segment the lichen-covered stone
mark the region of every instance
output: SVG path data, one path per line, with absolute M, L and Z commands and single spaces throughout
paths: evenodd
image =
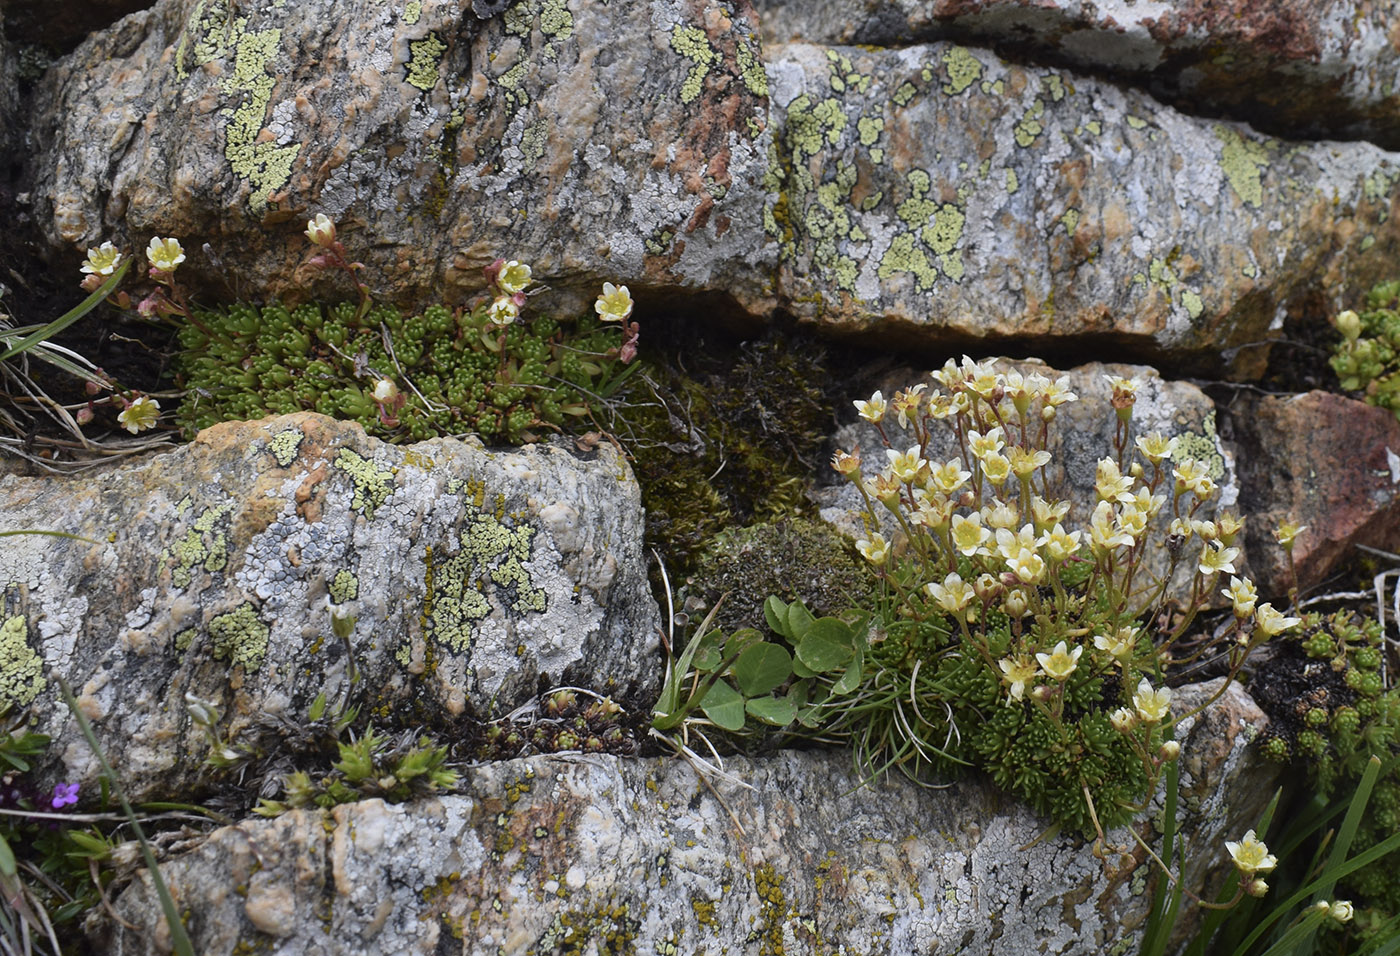
M 1145 366 L 1091 363 L 1061 373 L 1039 362 L 999 360 L 1002 371 L 1038 372 L 1052 379 L 1065 375 L 1078 400 L 1061 406 L 1049 430 L 1048 450 L 1053 458 L 1044 471 L 1053 493 L 1072 504 L 1065 529 L 1087 529 L 1096 502 L 1095 481 L 1098 460 L 1113 456 L 1116 416 L 1110 402 L 1113 391 L 1107 375 L 1139 381 L 1132 421 L 1133 437 L 1155 432 L 1178 439 L 1178 458 L 1191 457 L 1205 464 L 1218 489 L 1215 497 L 1193 515 L 1200 520 L 1211 520 L 1224 510 L 1239 514 L 1241 489 L 1234 452 L 1219 436 L 1215 404 L 1194 384 L 1163 379 L 1156 370 Z M 853 485 L 831 472 L 821 479 L 825 485 L 817 493 L 823 518 L 851 536 L 865 535 L 863 499 Z M 1153 543 L 1145 555 L 1137 583 L 1143 589 L 1166 574 L 1170 561 L 1162 542 L 1171 518 L 1172 478 L 1168 461 L 1158 492 L 1169 499 L 1152 526 Z M 841 450 L 859 449 L 871 476 L 886 465 L 881 438 L 875 426 L 858 419 L 838 429 L 833 442 Z M 938 389 L 926 372 L 904 369 L 889 373 L 876 385 L 887 399 L 900 390 L 922 382 Z M 961 454 L 952 429 L 939 425 L 935 430 L 928 456 L 940 463 Z M 1172 579 L 1179 594 L 1187 594 L 1195 563 L 1182 561 Z M 893 444 L 901 451 L 903 434 L 892 419 L 884 424 Z M 885 533 L 895 534 L 895 525 L 886 519 Z M 1199 543 L 1190 544 L 1185 556 L 1195 553 Z M 851 396 L 852 400 L 869 398 L 864 394 Z M 1144 478 L 1153 478 L 1149 465 Z
M 170 798 L 193 784 L 207 748 L 185 713 L 186 692 L 219 705 L 229 734 L 263 712 L 301 724 L 318 692 L 336 700 L 345 690 L 351 665 L 332 618 L 354 619 L 348 643 L 360 679 L 351 694 L 371 721 L 450 729 L 456 716 L 494 716 L 530 697 L 543 682 L 579 684 L 649 700 L 657 685 L 657 610 L 646 584 L 638 488 L 626 464 L 606 442 L 586 457 L 562 445 L 495 451 L 447 438 L 401 448 L 366 437 L 358 425 L 304 414 L 208 428 L 190 445 L 88 477 L 67 480 L 8 477 L 0 481 L 0 508 L 6 527 L 63 531 L 87 540 L 31 535 L 0 538 L 0 584 L 7 594 L 0 638 L 0 699 L 54 738 L 38 780 L 92 781 L 96 764 L 58 696 L 57 677 L 67 678 L 132 799 Z
M 1105 868 L 1077 838 L 1043 834 L 1046 823 L 977 782 L 957 781 L 947 790 L 923 790 L 898 777 L 861 788 L 845 753 L 784 752 L 768 758 L 727 760 L 726 769 L 749 788 L 715 779 L 706 784 L 683 760 L 629 760 L 606 756 L 541 757 L 483 765 L 468 771 L 464 794 L 393 806 L 370 800 L 322 813 L 297 812 L 217 830 L 202 847 L 163 863 L 162 873 L 190 920 L 197 952 L 223 956 L 257 944 L 272 953 L 378 954 L 611 952 L 616 953 L 907 953 L 940 951 L 1083 954 L 1127 951 L 1147 910 L 1154 869 L 1125 831 L 1110 831 L 1110 840 L 1132 848 Z M 1263 716 L 1243 692 L 1233 687 L 1183 739 L 1183 785 L 1192 858 L 1185 883 L 1198 893 L 1226 861 L 1222 844 L 1255 823 L 1278 769 L 1253 757 L 1247 741 Z M 143 931 L 118 933 L 124 954 L 156 953 L 163 935 L 153 892 L 144 877 L 119 897 L 116 911 Z M 1150 841 L 1152 826 L 1145 818 L 1138 826 Z
M 48 71 L 36 102 L 35 214 L 54 249 L 75 251 L 108 239 L 127 249 L 143 249 L 152 234 L 180 236 L 191 255 L 180 271 L 187 284 L 224 295 L 231 284 L 251 298 L 296 295 L 314 277 L 306 266 L 304 222 L 312 214 L 327 213 L 377 293 L 406 308 L 445 299 L 454 304 L 486 286 L 481 269 L 499 256 L 526 259 L 564 305 L 588 305 L 604 280 L 630 283 L 632 290 L 684 288 L 735 289 L 763 299 L 761 210 L 767 148 L 766 81 L 750 7 L 699 0 L 654 0 L 642 6 L 587 0 L 517 0 L 485 20 L 456 0 L 283 2 L 279 0 L 165 0 L 93 37 Z M 197 250 L 207 242 L 223 262 L 222 272 Z
M 897 46 L 957 37 L 971 39 L 1006 53 L 1032 51 L 1035 59 L 1065 62 L 1082 69 L 1126 79 L 1189 112 L 1234 113 L 1282 135 L 1369 140 L 1400 149 L 1400 99 L 1395 82 L 1400 63 L 1395 39 L 1393 6 L 1361 0 L 1225 0 L 1107 0 L 757 0 L 768 42 Z
M 778 287 L 795 314 L 838 332 L 922 340 L 1015 339 L 1029 344 L 1072 337 L 1109 347 L 1125 345 L 1243 377 L 1259 374 L 1268 355 L 1264 341 L 1302 295 L 1319 294 L 1328 302 L 1391 268 L 1400 228 L 1389 215 L 1400 158 L 1366 143 L 1296 143 L 1269 139 L 1233 122 L 1189 117 L 1144 94 L 1076 73 L 1006 63 L 986 50 L 936 42 L 896 49 L 786 45 L 767 51 L 774 141 L 765 224 L 782 251 Z

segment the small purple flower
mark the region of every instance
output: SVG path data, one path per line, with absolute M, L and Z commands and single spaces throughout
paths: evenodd
M 54 788 L 54 794 L 51 801 L 52 808 L 56 810 L 60 809 L 67 805 L 76 804 L 78 797 L 79 783 L 57 783 Z

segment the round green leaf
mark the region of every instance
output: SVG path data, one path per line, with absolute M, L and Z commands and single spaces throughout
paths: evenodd
M 723 729 L 735 732 L 741 731 L 746 723 L 744 698 L 727 683 L 719 679 L 711 686 L 700 703 L 700 708 L 711 721 Z
M 806 628 L 804 635 L 796 645 L 796 655 L 799 661 L 817 673 L 824 673 L 846 664 L 854 655 L 854 636 L 849 626 L 838 619 L 830 617 L 814 619 Z
M 741 692 L 747 697 L 757 697 L 767 694 L 788 680 L 792 673 L 792 657 L 785 648 L 771 643 L 763 642 L 748 647 L 740 654 L 732 669 L 732 673 Z
M 762 697 L 748 700 L 745 706 L 747 713 L 762 722 L 775 726 L 785 726 L 793 721 L 796 716 L 796 708 L 788 698 Z

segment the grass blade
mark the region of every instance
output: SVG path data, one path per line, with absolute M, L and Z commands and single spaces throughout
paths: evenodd
M 33 346 L 46 340 L 61 332 L 91 311 L 116 289 L 135 260 L 129 257 L 101 286 L 80 303 L 62 316 L 42 326 L 13 345 L 0 356 L 0 361 L 4 361 L 24 352 Z

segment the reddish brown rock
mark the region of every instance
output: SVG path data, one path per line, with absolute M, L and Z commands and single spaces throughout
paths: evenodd
M 1308 526 L 1296 539 L 1294 557 L 1300 586 L 1318 585 L 1357 544 L 1395 550 L 1400 539 L 1400 424 L 1390 412 L 1330 393 L 1314 391 L 1293 396 L 1258 396 L 1241 394 L 1228 410 L 1222 429 L 1235 449 L 1235 461 L 1241 484 L 1241 508 L 1250 515 L 1245 532 L 1251 566 L 1262 591 L 1285 593 L 1290 583 L 1285 556 L 1273 538 L 1273 531 L 1282 520 Z

